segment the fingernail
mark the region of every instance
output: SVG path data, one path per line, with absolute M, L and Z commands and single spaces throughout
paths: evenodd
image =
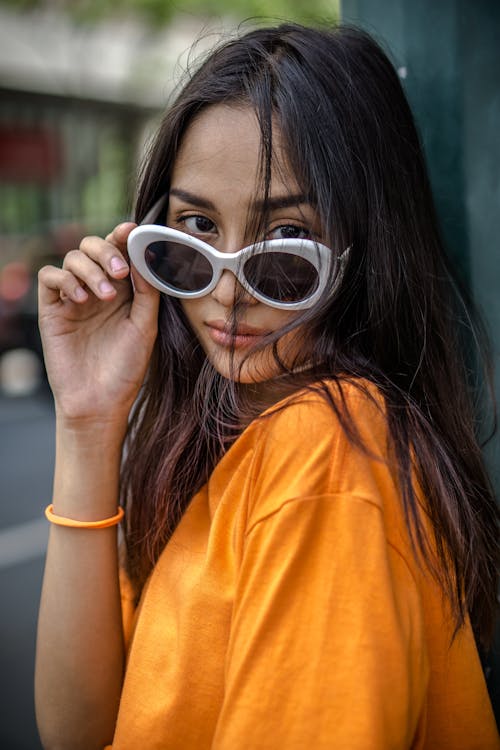
M 77 286 L 74 291 L 74 295 L 76 299 L 81 300 L 83 300 L 87 298 L 87 294 L 85 290 L 80 286 Z
M 99 283 L 99 288 L 100 292 L 104 294 L 108 294 L 112 292 L 114 292 L 114 288 L 109 281 L 105 280 Z
M 110 266 L 113 272 L 118 272 L 127 268 L 127 264 L 120 258 L 116 256 L 112 256 L 110 263 Z

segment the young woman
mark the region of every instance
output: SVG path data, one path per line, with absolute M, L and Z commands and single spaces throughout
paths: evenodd
M 378 46 L 360 31 L 283 26 L 250 32 L 215 51 L 189 80 L 166 115 L 144 170 L 137 203 L 138 222 L 118 225 L 106 238 L 88 237 L 65 257 L 63 268 L 46 267 L 40 271 L 40 324 L 57 417 L 57 449 L 50 537 L 40 614 L 36 676 L 37 716 L 45 748 L 179 749 L 247 750 L 496 748 L 500 745 L 475 643 L 488 644 L 494 623 L 498 554 L 498 514 L 477 441 L 473 394 L 468 381 L 472 352 L 462 353 L 464 322 L 472 326 L 442 250 L 424 164 L 415 128 L 396 73 Z M 123 544 L 117 544 L 118 503 L 124 508 Z

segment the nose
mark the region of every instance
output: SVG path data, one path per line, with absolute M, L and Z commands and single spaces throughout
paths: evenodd
M 232 272 L 226 269 L 223 272 L 216 286 L 211 293 L 213 298 L 224 307 L 228 308 L 232 308 L 236 303 L 249 305 L 258 301 L 248 293 L 242 286 Z

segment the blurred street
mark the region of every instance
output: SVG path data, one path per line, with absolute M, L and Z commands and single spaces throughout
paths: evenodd
M 0 749 L 5 750 L 42 750 L 35 725 L 33 699 L 33 679 L 36 625 L 48 528 L 43 512 L 51 497 L 54 444 L 54 424 L 52 402 L 48 395 L 10 397 L 0 396 L 0 597 L 2 604 L 2 615 L 0 619 L 0 703 L 2 707 L 0 726 Z

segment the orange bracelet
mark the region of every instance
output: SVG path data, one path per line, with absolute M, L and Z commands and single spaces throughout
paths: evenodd
M 53 505 L 49 504 L 45 510 L 45 517 L 52 523 L 62 526 L 73 528 L 79 528 L 98 529 L 110 527 L 118 524 L 124 516 L 124 509 L 119 505 L 117 515 L 102 520 L 94 521 L 81 521 L 57 515 L 53 513 Z

